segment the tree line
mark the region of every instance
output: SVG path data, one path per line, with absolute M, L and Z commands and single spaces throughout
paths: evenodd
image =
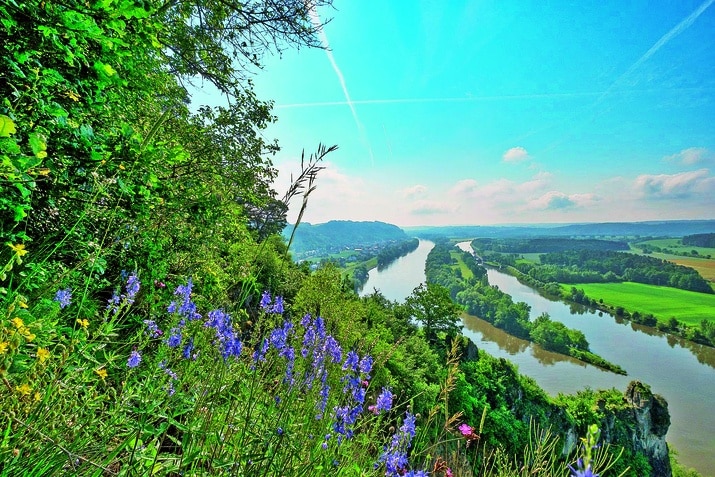
M 510 295 L 503 292 L 497 287 L 489 284 L 485 268 L 477 266 L 481 272 L 466 280 L 455 275 L 454 261 L 450 253 L 455 246 L 445 241 L 436 245 L 428 256 L 426 264 L 426 273 L 428 281 L 432 281 L 448 288 L 455 301 L 465 307 L 467 312 L 488 322 L 514 336 L 535 342 L 546 349 L 571 356 L 620 374 L 627 374 L 620 366 L 609 362 L 591 352 L 584 334 L 578 330 L 570 329 L 561 323 L 554 321 L 545 313 L 530 321 L 530 307 L 524 302 L 515 303 Z M 472 255 L 462 251 L 461 259 L 467 263 L 477 264 Z

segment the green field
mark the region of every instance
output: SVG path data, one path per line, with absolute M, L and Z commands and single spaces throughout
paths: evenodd
M 620 306 L 631 312 L 636 311 L 642 314 L 652 314 L 659 320 L 664 322 L 673 317 L 689 325 L 699 325 L 703 319 L 715 321 L 715 295 L 706 294 L 659 286 L 628 282 L 621 283 L 591 283 L 562 285 L 563 290 L 570 290 L 572 286 L 583 290 L 588 297 L 597 301 L 602 299 L 604 303 L 614 307 Z
M 682 244 L 682 240 L 677 238 L 669 238 L 667 239 L 658 239 L 650 240 L 634 243 L 633 246 L 638 247 L 642 245 L 649 245 L 663 249 L 667 248 L 676 254 L 690 253 L 693 251 L 697 251 L 698 255 L 704 257 L 708 255 L 715 258 L 715 248 L 700 247 Z
M 461 275 L 464 279 L 468 279 L 472 277 L 473 273 L 469 269 L 462 259 L 461 253 L 456 251 L 450 251 L 450 256 L 458 262 L 455 268 L 459 268 Z

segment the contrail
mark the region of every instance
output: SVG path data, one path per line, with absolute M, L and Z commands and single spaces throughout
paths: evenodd
M 698 17 L 709 7 L 715 2 L 715 0 L 706 0 L 693 12 L 664 35 L 645 53 L 634 63 L 630 66 L 628 70 L 619 77 L 603 94 L 599 99 L 599 101 L 608 95 L 612 89 L 619 85 L 622 81 L 630 75 L 661 48 L 671 40 L 691 26 Z
M 352 100 L 348 91 L 344 77 L 334 58 L 327 36 L 322 27 L 322 23 L 313 5 L 309 10 L 309 14 L 311 22 L 316 29 L 322 46 L 326 52 L 328 58 L 333 69 L 337 76 L 343 91 L 346 101 L 339 104 L 347 104 L 349 107 L 363 142 L 369 151 L 371 162 L 374 166 L 374 159 L 372 150 L 366 136 L 364 128 L 359 119 Z
M 521 100 L 536 99 L 564 99 L 586 97 L 601 96 L 605 95 L 608 91 L 595 91 L 591 92 L 555 93 L 481 96 L 422 98 L 396 98 L 376 99 L 341 101 L 317 102 L 278 104 L 274 106 L 277 109 L 341 106 L 395 104 L 443 103 L 456 102 L 476 102 L 499 101 Z M 650 89 L 631 90 L 623 92 L 618 92 L 618 94 L 648 93 L 657 93 L 664 90 L 661 88 L 652 88 Z M 668 91 L 704 91 L 703 87 L 688 88 L 668 89 Z

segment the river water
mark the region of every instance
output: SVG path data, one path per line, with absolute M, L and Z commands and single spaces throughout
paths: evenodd
M 554 396 L 560 393 L 573 393 L 586 387 L 597 389 L 614 388 L 624 391 L 630 380 L 640 380 L 650 385 L 653 392 L 663 395 L 668 402 L 672 422 L 666 439 L 678 451 L 680 463 L 695 468 L 704 475 L 715 476 L 715 349 L 695 344 L 661 333 L 654 329 L 619 320 L 607 314 L 590 311 L 546 298 L 509 275 L 490 268 L 488 272 L 489 282 L 512 296 L 515 302 L 522 301 L 530 305 L 532 319 L 545 311 L 555 320 L 582 331 L 585 335 L 593 352 L 625 368 L 629 376 L 622 376 L 602 370 L 569 357 L 543 350 L 536 345 L 509 335 L 476 317 L 465 314 L 463 318 L 465 335 L 471 338 L 479 348 L 495 356 L 507 358 L 518 366 L 520 372 L 535 379 L 546 392 Z M 383 271 L 371 270 L 362 294 L 369 294 L 376 288 L 390 300 L 402 301 L 421 283 L 425 281 L 424 266 L 426 258 L 434 243 L 421 240 L 419 247 L 412 253 L 399 259 Z M 457 245 L 471 252 L 468 241 Z

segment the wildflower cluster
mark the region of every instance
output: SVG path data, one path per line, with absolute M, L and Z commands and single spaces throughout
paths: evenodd
M 180 298 L 180 302 L 174 301 L 171 302 L 167 309 L 170 314 L 177 313 L 181 316 L 191 321 L 200 319 L 201 315 L 197 313 L 197 305 L 191 300 L 191 296 L 193 285 L 192 279 L 189 277 L 187 284 L 178 286 L 173 294 Z
M 401 476 L 418 477 L 428 476 L 427 472 L 420 470 L 407 470 L 409 466 L 408 453 L 416 433 L 415 424 L 416 418 L 410 412 L 406 412 L 406 414 L 402 424 L 396 433 L 392 436 L 390 444 L 384 448 L 384 451 L 374 468 L 379 468 L 380 464 L 385 464 L 385 477 L 397 477 Z
M 112 315 L 116 315 L 122 306 L 129 306 L 133 304 L 140 289 L 141 283 L 135 271 L 127 276 L 125 287 L 125 293 L 119 295 L 115 289 L 112 296 L 108 301 L 108 304 L 106 308 Z M 124 270 L 121 275 L 127 275 Z

